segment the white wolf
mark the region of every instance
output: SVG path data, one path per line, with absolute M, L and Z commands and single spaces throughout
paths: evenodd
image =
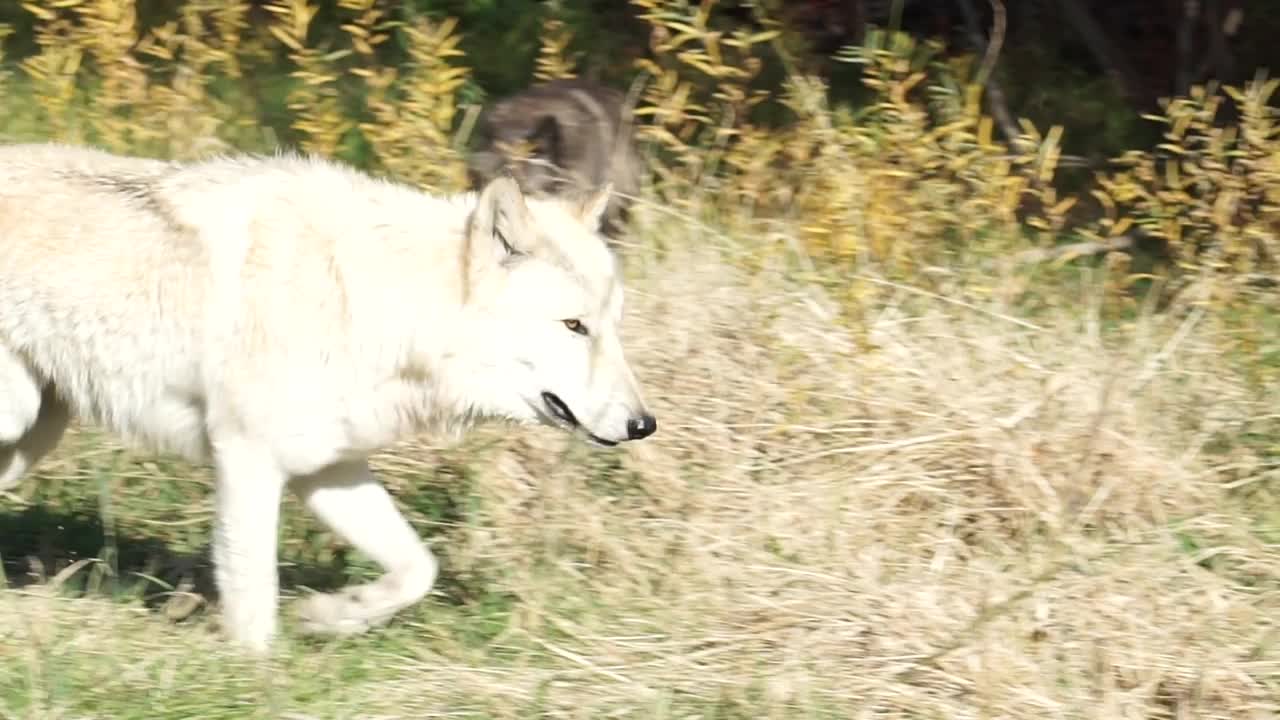
M 624 298 L 613 260 L 597 230 L 610 193 L 607 185 L 584 202 L 526 199 L 512 178 L 497 178 L 479 191 L 442 199 L 315 159 L 285 156 L 226 158 L 183 164 L 116 156 L 98 150 L 49 144 L 0 146 L 0 490 L 10 487 L 55 445 L 72 416 L 94 421 L 142 447 L 213 461 L 216 468 L 215 578 L 222 598 L 222 628 L 235 641 L 257 651 L 268 649 L 277 624 L 277 529 L 280 497 L 287 486 L 333 531 L 380 564 L 386 573 L 375 582 L 305 598 L 299 608 L 306 630 L 346 634 L 380 624 L 429 593 L 438 565 L 366 465 L 368 454 L 418 429 L 457 432 L 485 417 L 548 424 L 571 430 L 602 446 L 646 437 L 656 431 L 617 336 Z

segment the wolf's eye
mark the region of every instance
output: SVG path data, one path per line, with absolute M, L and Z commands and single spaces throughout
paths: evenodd
M 577 319 L 567 319 L 562 321 L 567 328 L 573 332 L 586 336 L 588 333 L 588 328 Z

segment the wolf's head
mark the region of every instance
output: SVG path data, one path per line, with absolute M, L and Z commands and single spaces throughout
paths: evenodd
M 575 170 L 579 175 L 583 168 L 568 167 L 558 118 L 555 114 L 519 115 L 502 106 L 504 112 L 489 119 L 486 136 L 489 143 L 468 156 L 468 177 L 473 188 L 481 188 L 493 179 L 507 172 L 516 178 L 524 191 L 533 196 L 553 195 L 583 179 L 575 177 Z M 593 146 L 584 150 L 601 151 Z
M 481 112 L 475 127 L 473 148 L 467 158 L 468 183 L 476 191 L 503 174 L 511 174 L 530 197 L 568 196 L 612 182 L 614 190 L 601 226 L 604 235 L 615 236 L 628 224 L 631 201 L 640 189 L 642 167 L 634 145 L 631 113 L 623 92 L 599 83 L 577 79 L 559 79 L 536 84 L 499 100 Z
M 609 185 L 583 199 L 527 200 L 512 177 L 501 177 L 487 184 L 479 193 L 468 222 L 463 260 L 465 323 L 454 366 L 467 374 L 468 400 L 480 414 L 551 425 L 582 433 L 595 444 L 606 445 L 647 437 L 656 430 L 656 421 L 646 408 L 636 380 L 626 360 L 618 333 L 624 295 L 614 258 L 597 231 L 611 191 Z

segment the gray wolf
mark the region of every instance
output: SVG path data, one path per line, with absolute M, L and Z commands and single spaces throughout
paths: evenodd
M 457 432 L 486 419 L 555 425 L 605 447 L 646 437 L 657 429 L 618 341 L 624 296 L 612 256 L 597 231 L 611 190 L 607 186 L 581 201 L 525 199 L 512 178 L 499 177 L 478 191 L 440 198 L 321 160 L 295 156 L 226 157 L 181 164 L 116 156 L 94 149 L 49 144 L 0 146 L 0 489 L 10 488 L 56 445 L 72 417 L 96 423 L 140 447 L 213 462 L 216 472 L 213 554 L 223 629 L 235 642 L 258 652 L 268 649 L 277 625 L 277 533 L 280 497 L 288 489 L 341 537 L 379 563 L 386 573 L 375 581 L 299 601 L 304 631 L 359 633 L 423 598 L 435 583 L 438 564 L 370 471 L 366 456 L 411 432 Z
M 639 192 L 641 167 L 631 134 L 632 118 L 621 92 L 597 83 L 574 79 L 560 79 L 539 84 L 500 100 L 482 113 L 476 127 L 477 149 L 468 156 L 468 172 L 472 188 L 478 188 L 506 171 L 513 175 L 525 191 L 535 196 L 570 195 L 611 183 L 616 192 L 608 207 L 602 229 L 606 235 L 617 236 L 629 216 L 630 199 Z

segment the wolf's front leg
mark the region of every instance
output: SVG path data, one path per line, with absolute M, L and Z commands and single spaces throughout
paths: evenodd
M 318 473 L 294 481 L 294 489 L 311 511 L 344 540 L 379 564 L 386 573 L 374 582 L 348 587 L 331 594 L 315 594 L 301 600 L 298 607 L 304 631 L 340 635 L 356 634 L 387 621 L 396 613 L 422 599 L 433 587 L 437 572 L 437 561 L 395 506 L 389 494 L 373 475 L 365 461 L 338 463 Z
M 255 652 L 266 652 L 275 633 L 278 596 L 277 550 L 280 503 L 287 476 L 267 449 L 247 439 L 217 439 L 213 442 L 217 467 L 216 516 L 214 539 L 215 576 L 221 601 L 223 630 L 233 641 Z

